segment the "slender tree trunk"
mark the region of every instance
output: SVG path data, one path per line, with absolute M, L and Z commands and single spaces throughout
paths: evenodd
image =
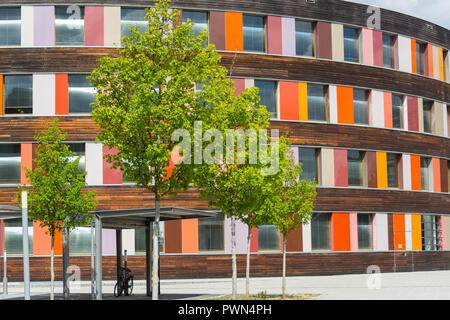
M 152 271 L 152 300 L 158 300 L 159 288 L 158 284 L 159 282 L 158 276 L 159 258 L 159 232 L 160 210 L 160 200 L 159 195 L 155 194 L 155 219 L 153 229 L 153 248 Z
M 283 235 L 283 263 L 282 282 L 282 298 L 285 299 L 286 297 L 286 292 L 285 294 L 286 288 L 286 235 Z
M 233 209 L 233 214 L 231 218 L 231 230 L 232 236 L 231 240 L 232 244 L 232 300 L 236 300 L 237 292 L 237 273 L 236 252 L 236 247 L 235 226 L 235 218 L 234 211 Z
M 249 290 L 250 268 L 250 254 L 251 238 L 251 234 L 252 230 L 250 226 L 248 228 L 247 251 L 246 266 L 246 296 L 248 299 L 249 295 Z
M 50 270 L 51 274 L 50 296 L 50 300 L 54 300 L 54 236 L 52 233 L 51 240 L 51 266 Z

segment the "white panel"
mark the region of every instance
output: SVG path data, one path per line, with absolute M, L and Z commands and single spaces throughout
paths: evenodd
M 22 6 L 21 9 L 21 46 L 24 47 L 28 47 L 33 46 L 34 41 L 33 37 L 34 33 L 34 7 L 32 6 Z
M 110 46 L 121 47 L 121 7 L 112 7 L 104 6 L 104 46 Z
M 444 104 L 443 107 L 443 115 L 444 113 L 443 120 L 443 126 L 444 132 L 443 136 L 445 137 L 449 137 L 448 126 L 448 114 L 449 110 L 447 105 Z
M 336 124 L 338 123 L 337 100 L 337 87 L 335 86 L 331 86 L 330 84 L 329 89 L 329 107 L 330 123 L 334 123 Z
M 434 177 L 433 162 L 431 158 L 430 161 L 428 170 L 429 182 L 429 186 L 428 190 L 431 191 L 435 191 L 434 188 Z
M 86 177 L 86 181 L 88 185 L 101 185 L 103 181 L 103 159 L 102 144 L 98 143 L 88 142 L 86 145 L 86 169 L 87 173 Z
M 245 89 L 251 88 L 254 87 L 254 79 L 245 79 Z
M 370 125 L 376 127 L 384 128 L 385 123 L 384 122 L 384 94 L 382 91 L 372 90 L 371 94 L 370 113 Z
M 33 74 L 33 115 L 38 116 L 50 116 L 55 115 L 55 74 Z
M 387 214 L 376 213 L 375 215 L 376 237 L 375 241 L 376 243 L 375 250 L 378 251 L 385 251 L 389 250 L 388 235 L 388 218 Z
M 134 255 L 135 253 L 135 230 L 133 229 L 125 229 L 123 230 L 122 231 L 122 250 L 127 250 L 127 255 Z
M 312 251 L 311 238 L 311 227 L 310 223 L 308 224 L 306 224 L 302 225 L 302 236 L 303 252 L 310 252 Z
M 412 66 L 411 45 L 411 39 L 403 36 L 398 35 L 398 41 L 399 63 L 399 70 L 402 71 L 411 73 L 412 71 Z
M 403 154 L 402 158 L 403 178 L 403 189 L 406 190 L 411 190 L 411 162 L 410 155 L 408 154 Z
M 433 49 L 433 64 L 434 78 L 438 80 L 439 80 L 440 73 L 439 64 L 439 47 L 433 45 L 432 47 Z
M 409 214 L 405 214 L 405 232 L 406 246 L 406 250 L 412 250 L 412 222 L 411 215 Z

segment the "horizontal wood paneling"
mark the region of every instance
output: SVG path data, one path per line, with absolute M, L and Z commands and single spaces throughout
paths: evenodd
M 251 54 L 221 52 L 223 65 L 229 68 L 233 64 L 233 77 L 268 78 L 282 80 L 319 82 L 339 85 L 360 87 L 383 90 L 424 97 L 444 102 L 450 103 L 450 84 L 441 81 L 412 74 L 404 73 L 393 70 L 362 65 L 314 59 Z M 0 50 L 0 73 L 10 73 L 53 72 L 57 73 L 80 72 L 89 72 L 98 66 L 98 59 L 103 56 L 117 54 L 116 49 L 102 48 L 9 48 Z
M 351 274 L 365 274 L 369 266 L 374 265 L 379 266 L 382 273 L 398 271 L 399 272 L 449 270 L 450 266 L 450 251 L 442 251 L 440 252 L 359 252 L 333 253 L 287 253 L 287 276 L 326 275 Z M 162 255 L 160 261 L 160 279 L 217 278 L 230 278 L 232 273 L 231 255 Z M 268 277 L 281 276 L 282 270 L 282 254 L 251 254 L 250 277 Z M 50 257 L 30 257 L 30 273 L 31 281 L 50 281 Z M 8 257 L 8 281 L 23 281 L 23 267 L 22 258 L 16 258 Z M 145 256 L 128 256 L 128 266 L 137 280 L 145 279 Z M 81 272 L 81 280 L 90 281 L 90 256 L 71 256 L 69 265 L 77 265 Z M 114 280 L 116 276 L 116 256 L 105 256 L 103 260 L 103 280 Z M 245 271 L 246 255 L 240 253 L 237 258 L 238 277 L 245 277 Z M 55 260 L 55 281 L 62 281 L 62 259 L 59 255 Z M 1 258 L 0 271 L 3 275 L 3 262 Z
M 290 0 L 278 0 L 280 1 L 266 0 L 257 1 L 247 0 L 238 1 L 232 0 L 224 0 L 220 1 L 208 0 L 173 0 L 172 5 L 178 8 L 190 8 L 207 9 L 262 13 L 276 15 L 283 15 L 344 23 L 358 25 L 362 27 L 367 27 L 367 20 L 373 13 L 367 13 L 367 5 L 338 0 L 322 0 L 318 1 L 314 4 L 307 3 L 306 1 Z M 435 43 L 444 46 L 448 48 L 450 40 L 450 31 L 436 24 L 419 19 L 414 17 L 389 10 L 381 9 L 381 26 L 383 30 L 406 35 Z M 154 1 L 144 0 L 83 0 L 82 4 L 100 4 L 132 6 L 151 6 Z M 49 0 L 3 0 L 1 4 L 47 4 Z M 58 3 L 75 4 L 79 4 L 79 0 L 62 0 Z

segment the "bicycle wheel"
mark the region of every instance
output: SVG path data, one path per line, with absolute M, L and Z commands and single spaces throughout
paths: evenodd
M 123 291 L 123 289 L 121 281 L 119 281 L 115 284 L 114 291 L 114 296 L 117 297 L 121 296 Z
M 126 282 L 125 284 L 124 293 L 127 296 L 131 295 L 133 288 L 133 278 L 131 277 L 129 277 Z

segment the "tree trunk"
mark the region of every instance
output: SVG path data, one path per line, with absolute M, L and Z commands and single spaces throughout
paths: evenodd
M 249 295 L 249 288 L 250 270 L 250 253 L 251 239 L 251 235 L 252 229 L 249 225 L 248 230 L 247 249 L 246 268 L 246 296 L 248 299 Z
M 234 210 L 231 219 L 231 230 L 232 236 L 231 240 L 232 244 L 232 300 L 236 300 L 237 292 L 237 274 L 236 253 L 236 247 L 235 226 L 235 221 Z
M 160 199 L 158 195 L 155 195 L 155 219 L 153 229 L 153 248 L 152 271 L 152 300 L 158 300 L 159 288 L 158 284 L 159 282 L 158 276 L 159 256 L 159 232 L 160 210 Z
M 282 282 L 282 298 L 285 299 L 286 297 L 286 292 L 285 294 L 286 288 L 286 235 L 283 235 L 283 263 Z
M 51 266 L 50 270 L 51 274 L 50 296 L 50 300 L 54 300 L 54 235 L 52 235 L 51 238 Z

